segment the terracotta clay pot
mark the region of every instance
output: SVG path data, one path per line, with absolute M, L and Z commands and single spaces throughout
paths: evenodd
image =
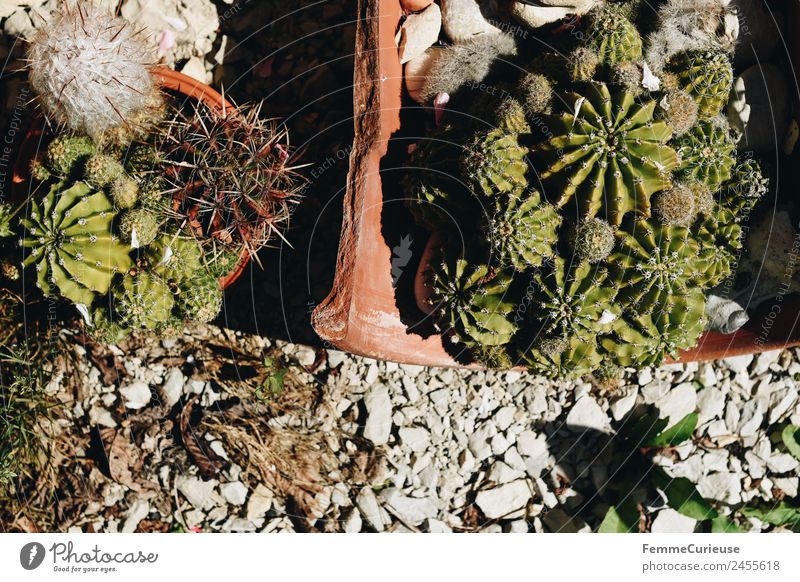
M 388 163 L 394 144 L 389 138 L 404 135 L 401 120 L 403 78 L 394 37 L 403 9 L 399 0 L 360 0 L 356 41 L 354 110 L 356 114 L 354 143 L 351 155 L 337 268 L 332 292 L 312 313 L 312 324 L 319 335 L 336 348 L 370 357 L 430 366 L 462 366 L 446 347 L 446 341 L 432 329 L 430 315 L 419 309 L 426 290 L 421 278 L 435 241 L 426 245 L 429 234 L 418 232 L 407 212 L 397 211 L 397 186 L 400 176 L 396 162 Z M 730 335 L 708 332 L 703 335 L 695 348 L 681 354 L 680 361 L 707 360 L 800 345 L 800 302 L 791 296 L 782 301 L 780 317 L 775 318 L 770 312 L 755 314 L 744 329 Z M 399 276 L 393 270 L 403 238 L 415 232 L 412 256 Z M 420 127 L 408 133 L 419 136 L 424 130 Z
M 31 181 L 30 168 L 30 162 L 42 149 L 46 147 L 52 136 L 46 126 L 45 120 L 40 116 L 34 120 L 19 149 L 12 176 L 11 197 L 20 201 L 30 194 Z M 154 72 L 161 87 L 166 90 L 173 91 L 190 99 L 194 99 L 222 112 L 235 109 L 222 95 L 207 85 L 184 74 L 162 67 L 157 67 Z M 250 260 L 249 253 L 243 251 L 241 260 L 229 274 L 220 278 L 220 285 L 224 289 L 231 285 L 241 276 Z

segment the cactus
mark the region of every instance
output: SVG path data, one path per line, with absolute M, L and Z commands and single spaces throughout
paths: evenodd
M 523 104 L 527 111 L 534 114 L 550 112 L 553 98 L 553 88 L 551 83 L 547 77 L 541 74 L 535 73 L 528 73 L 522 77 L 519 83 L 518 88 Z
M 620 289 L 618 296 L 621 303 L 640 313 L 649 313 L 670 302 L 676 297 L 688 294 L 690 289 L 705 277 L 706 263 L 700 255 L 700 243 L 692 236 L 687 228 L 660 225 L 651 220 L 641 220 L 627 225 L 618 233 L 618 248 L 609 258 L 613 278 Z
M 685 178 L 689 178 L 703 182 L 715 192 L 722 183 L 730 179 L 732 168 L 735 162 L 735 145 L 726 129 L 702 120 L 676 142 L 680 162 L 678 173 Z
M 655 216 L 661 224 L 668 226 L 687 226 L 693 221 L 698 212 L 695 202 L 695 195 L 690 188 L 682 184 L 674 184 L 672 188 L 663 191 L 656 194 L 652 199 L 653 212 Z
M 613 66 L 610 71 L 609 76 L 610 83 L 621 87 L 622 89 L 635 95 L 640 95 L 643 91 L 642 83 L 643 79 L 643 72 L 641 67 L 637 62 L 631 61 L 623 61 Z
M 533 287 L 537 290 L 531 305 L 531 315 L 541 324 L 544 335 L 590 338 L 610 329 L 610 325 L 618 316 L 619 310 L 614 301 L 615 291 L 610 285 L 606 285 L 607 268 L 593 265 L 588 262 L 571 263 L 557 256 L 552 263 L 533 273 Z
M 139 188 L 138 184 L 134 179 L 127 176 L 122 176 L 114 181 L 110 189 L 112 198 L 116 207 L 122 209 L 126 209 L 131 208 L 135 205 L 139 198 Z
M 729 181 L 722 188 L 722 203 L 724 207 L 731 211 L 737 219 L 746 218 L 753 206 L 769 191 L 769 179 L 764 175 L 760 163 L 752 158 L 746 158 L 741 160 L 733 167 Z
M 193 278 L 195 274 L 204 270 L 202 248 L 194 238 L 181 236 L 176 234 L 162 233 L 144 250 L 145 259 L 150 269 L 164 280 L 172 284 L 177 285 Z
M 506 345 L 494 346 L 487 346 L 479 345 L 472 348 L 471 352 L 475 360 L 490 369 L 502 371 L 512 368 L 514 364 Z
M 523 196 L 512 194 L 497 201 L 495 212 L 490 216 L 486 216 L 482 222 L 481 230 L 492 254 L 492 260 L 497 260 L 501 266 L 509 266 L 521 271 L 529 267 L 537 267 L 554 253 L 553 249 L 558 237 L 558 228 L 561 222 L 561 217 L 552 205 L 542 203 L 540 194 L 534 190 Z
M 41 26 L 33 37 L 28 52 L 29 79 L 46 113 L 57 122 L 77 132 L 85 133 L 99 140 L 106 131 L 128 123 L 159 94 L 150 67 L 155 63 L 154 46 L 143 32 L 99 5 L 91 2 L 67 2 L 62 10 Z
M 131 244 L 132 247 L 137 248 L 145 246 L 153 242 L 158 234 L 159 226 L 158 218 L 150 210 L 143 208 L 137 208 L 125 212 L 120 220 L 119 229 L 120 233 L 125 241 Z
M 106 308 L 98 307 L 93 310 L 92 315 L 92 325 L 90 331 L 90 335 L 97 341 L 104 344 L 116 344 L 125 339 L 131 333 L 130 329 L 121 325 L 115 318 L 111 316 Z
M 57 289 L 62 296 L 76 303 L 90 305 L 97 294 L 107 293 L 115 274 L 126 271 L 132 264 L 127 247 L 119 242 L 111 230 L 115 214 L 111 203 L 103 192 L 94 192 L 87 183 L 77 182 L 70 184 L 60 182 L 53 185 L 42 201 L 32 201 L 29 216 L 22 219 L 21 224 L 26 233 L 20 244 L 31 251 L 23 261 L 24 267 L 35 263 L 37 274 L 37 284 L 47 296 Z
M 454 223 L 459 224 L 462 217 L 474 216 L 475 198 L 460 181 L 460 157 L 463 151 L 462 145 L 463 135 L 451 126 L 443 126 L 418 143 L 411 155 L 404 179 L 404 189 L 407 197 L 406 204 L 419 225 L 432 230 L 448 230 Z
M 168 285 L 156 274 L 142 271 L 132 276 L 124 276 L 111 290 L 113 310 L 119 318 L 120 325 L 125 328 L 154 330 L 156 326 L 169 320 L 174 303 L 173 295 Z
M 566 56 L 566 68 L 568 76 L 572 82 L 581 82 L 590 81 L 594 76 L 601 62 L 597 52 L 588 47 L 577 47 Z
M 118 180 L 126 176 L 124 168 L 121 163 L 109 155 L 101 154 L 94 154 L 86 160 L 84 168 L 84 180 L 97 189 L 109 187 Z
M 62 136 L 55 137 L 48 146 L 46 155 L 47 169 L 54 174 L 60 177 L 66 177 L 73 176 L 78 170 L 82 171 L 83 165 L 89 157 L 96 153 L 96 148 L 91 139 L 85 136 Z
M 31 177 L 35 180 L 40 182 L 44 182 L 50 180 L 53 176 L 51 172 L 43 162 L 40 159 L 36 158 L 31 161 L 30 170 Z
M 8 280 L 13 281 L 17 281 L 20 276 L 20 272 L 18 267 L 14 264 L 6 259 L 2 259 L 0 262 L 0 275 L 1 275 Z
M 734 213 L 720 205 L 712 202 L 712 208 L 696 226 L 692 227 L 701 246 L 700 256 L 705 265 L 703 271 L 695 280 L 698 285 L 708 288 L 717 286 L 730 276 L 737 262 L 737 256 L 742 247 L 743 242 L 743 229 L 737 222 Z
M 128 173 L 135 174 L 152 171 L 158 167 L 158 165 L 162 160 L 161 155 L 157 149 L 148 144 L 135 144 L 126 151 L 124 159 L 124 168 Z
M 698 119 L 698 105 L 689 93 L 679 89 L 665 92 L 663 97 L 659 100 L 656 112 L 656 117 L 665 121 L 672 127 L 675 136 L 679 136 L 684 134 L 690 130 L 696 123 Z
M 727 56 L 722 52 L 692 50 L 683 52 L 671 58 L 668 64 L 668 70 L 677 75 L 681 88 L 692 96 L 698 105 L 698 114 L 701 119 L 711 119 L 720 113 L 728 100 L 733 82 L 733 71 L 732 66 Z
M 436 309 L 437 326 L 444 332 L 452 334 L 455 339 L 471 347 L 479 345 L 488 346 L 508 344 L 517 327 L 507 317 L 514 307 L 507 297 L 511 280 L 510 274 L 501 272 L 496 274 L 488 266 L 481 264 L 472 264 L 464 259 L 448 253 L 440 263 L 427 272 L 431 293 L 429 304 Z
M 628 312 L 616 324 L 612 333 L 600 339 L 601 348 L 619 365 L 629 367 L 657 366 L 662 364 L 666 355 L 676 358 L 681 350 L 694 347 L 705 326 L 704 308 L 705 304 L 703 293 L 697 289 L 682 295 L 673 295 L 661 309 L 645 313 Z
M 576 256 L 591 263 L 596 263 L 604 260 L 609 256 L 613 249 L 616 241 L 614 228 L 604 220 L 596 218 L 592 218 L 581 222 L 571 228 L 569 234 L 570 244 Z
M 625 17 L 620 9 L 613 5 L 603 5 L 590 13 L 587 34 L 589 44 L 596 52 L 601 63 L 609 66 L 626 61 L 632 61 L 641 62 L 643 53 L 642 40 L 635 26 Z
M 500 193 L 519 194 L 527 187 L 527 180 L 525 176 L 527 169 L 526 157 L 528 149 L 520 144 L 517 136 L 506 132 L 501 129 L 494 129 L 487 132 L 478 132 L 465 147 L 461 160 L 461 172 L 467 185 L 476 193 L 481 193 L 490 198 Z
M 526 113 L 524 107 L 516 98 L 507 96 L 497 104 L 495 111 L 495 127 L 509 133 L 515 134 L 526 133 L 530 133 L 530 127 L 526 119 Z
M 208 249 L 204 254 L 205 267 L 215 278 L 221 278 L 230 274 L 239 264 L 242 260 L 242 253 L 237 253 L 223 247 Z
M 520 355 L 522 360 L 531 372 L 558 379 L 582 376 L 591 372 L 600 364 L 602 357 L 597 349 L 597 344 L 595 338 L 582 339 L 575 336 L 569 337 L 557 336 L 537 338 L 528 349 L 521 351 Z
M 582 217 L 589 218 L 599 215 L 615 226 L 619 225 L 627 212 L 635 211 L 643 216 L 650 216 L 650 195 L 672 185 L 670 172 L 677 164 L 676 152 L 665 143 L 671 138 L 672 129 L 663 121 L 653 121 L 654 101 L 636 104 L 633 95 L 627 92 L 611 92 L 604 84 L 590 84 L 584 95 L 568 94 L 566 101 L 570 113 L 549 117 L 549 126 L 553 136 L 534 147 L 533 153 L 545 191 L 561 192 L 557 205 L 561 208 L 574 199 Z
M 0 238 L 11 237 L 14 233 L 14 232 L 11 226 L 11 222 L 15 214 L 14 209 L 8 203 L 0 202 Z
M 217 278 L 207 272 L 200 271 L 194 276 L 185 280 L 180 286 L 175 299 L 177 309 L 185 319 L 206 323 L 212 321 L 220 313 L 223 298 L 222 291 Z
M 622 375 L 625 370 L 611 359 L 606 356 L 593 372 L 591 378 L 594 384 L 601 390 L 612 393 L 618 390 L 622 385 Z

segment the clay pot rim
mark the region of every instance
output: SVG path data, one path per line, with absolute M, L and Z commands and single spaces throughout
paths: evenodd
M 208 85 L 183 73 L 164 67 L 155 67 L 152 73 L 157 79 L 162 89 L 174 91 L 190 99 L 200 101 L 206 105 L 222 112 L 237 110 L 224 96 Z M 20 199 L 19 193 L 22 186 L 30 182 L 31 177 L 28 167 L 33 156 L 36 152 L 43 136 L 46 132 L 44 119 L 40 114 L 34 121 L 22 140 L 14 166 L 11 184 L 11 197 Z M 242 252 L 240 261 L 231 272 L 219 279 L 220 286 L 224 290 L 234 283 L 242 275 L 250 260 L 250 255 L 245 248 Z

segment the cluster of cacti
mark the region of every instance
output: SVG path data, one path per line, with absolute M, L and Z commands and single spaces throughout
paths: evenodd
M 500 88 L 501 97 L 477 93 L 451 99 L 448 108 L 466 112 L 463 120 L 452 114 L 413 149 L 405 182 L 408 207 L 421 225 L 440 232 L 441 254 L 428 269 L 428 306 L 439 328 L 486 366 L 502 369 L 521 364 L 536 372 L 553 376 L 586 374 L 599 368 L 596 381 L 610 385 L 619 379 L 620 367 L 658 364 L 694 346 L 705 326 L 705 294 L 731 276 L 742 242 L 742 216 L 767 190 L 767 182 L 756 160 L 738 159 L 733 133 L 718 115 L 728 98 L 732 76 L 729 54 L 712 44 L 667 51 L 663 62 L 649 64 L 643 57 L 650 47 L 640 34 L 623 7 L 604 2 L 582 19 L 564 23 L 573 34 L 552 33 L 532 55 L 520 49 L 518 80 L 498 77 L 490 93 Z

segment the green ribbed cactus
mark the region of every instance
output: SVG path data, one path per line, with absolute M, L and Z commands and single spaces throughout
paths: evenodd
M 666 356 L 677 357 L 680 350 L 693 348 L 705 327 L 704 311 L 705 303 L 703 293 L 697 289 L 682 295 L 673 295 L 661 308 L 651 312 L 629 312 L 617 322 L 612 333 L 600 339 L 601 348 L 619 365 L 629 367 L 657 366 L 662 364 Z
M 614 300 L 615 290 L 607 281 L 607 269 L 603 266 L 594 265 L 585 261 L 578 263 L 565 260 L 558 256 L 550 263 L 533 273 L 533 287 L 536 291 L 531 304 L 531 314 L 542 327 L 543 333 L 548 336 L 574 336 L 587 339 L 609 330 L 611 325 L 619 315 L 619 307 Z
M 598 216 L 618 227 L 626 213 L 634 211 L 645 217 L 650 215 L 650 195 L 671 185 L 671 172 L 677 165 L 677 154 L 667 143 L 673 132 L 664 121 L 653 121 L 654 101 L 637 104 L 632 94 L 621 90 L 613 92 L 604 84 L 590 84 L 583 95 L 571 93 L 565 97 L 570 112 L 548 118 L 552 137 L 534 147 L 533 154 L 545 192 L 560 192 L 558 207 L 574 204 L 583 218 Z
M 726 181 L 730 179 L 733 166 L 735 162 L 735 155 L 736 147 L 727 130 L 707 122 L 701 121 L 685 134 L 675 141 L 680 161 L 678 172 L 683 178 L 701 181 L 715 191 Z
M 203 252 L 199 243 L 192 237 L 178 236 L 174 234 L 162 233 L 145 249 L 145 257 L 150 269 L 164 280 L 171 283 L 179 284 L 194 277 L 196 273 L 202 273 L 205 269 L 203 262 Z
M 451 126 L 446 126 L 436 130 L 417 144 L 411 155 L 404 178 L 404 190 L 406 194 L 406 204 L 419 225 L 432 230 L 448 230 L 459 223 L 462 217 L 474 215 L 474 197 L 461 181 L 460 159 L 463 152 L 464 134 Z
M 154 330 L 158 325 L 170 320 L 174 303 L 173 295 L 168 285 L 154 273 L 140 272 L 135 275 L 124 276 L 112 289 L 112 303 L 114 312 L 119 318 L 119 322 L 122 327 L 130 329 L 143 329 Z
M 709 119 L 719 114 L 728 101 L 733 81 L 733 70 L 728 56 L 720 52 L 696 50 L 681 52 L 670 60 L 667 69 L 675 75 L 681 88 L 693 97 L 698 106 L 698 112 L 700 119 Z
M 514 97 L 506 96 L 497 105 L 494 114 L 495 126 L 507 133 L 520 134 L 530 133 L 531 129 L 527 121 L 525 109 L 522 103 Z
M 519 143 L 518 135 L 499 129 L 494 129 L 487 132 L 478 132 L 466 145 L 460 164 L 462 177 L 473 192 L 491 197 L 504 193 L 521 194 L 528 185 L 526 177 L 527 168 L 526 157 L 529 150 Z
M 97 294 L 103 294 L 107 292 L 115 275 L 131 268 L 130 247 L 120 242 L 112 232 L 112 223 L 115 217 L 113 205 L 103 192 L 94 192 L 87 183 L 77 182 L 70 184 L 61 181 L 51 186 L 46 196 L 40 201 L 32 200 L 29 215 L 21 220 L 24 233 L 21 243 L 29 252 L 23 262 L 24 266 L 35 265 L 37 273 L 37 284 L 47 296 L 56 292 L 75 303 L 90 305 Z
M 531 372 L 553 378 L 561 379 L 582 376 L 591 372 L 602 362 L 602 357 L 597 348 L 597 343 L 595 337 L 584 339 L 575 336 L 569 337 L 537 337 L 527 349 L 520 350 L 521 359 Z
M 58 136 L 48 145 L 46 155 L 46 165 L 50 172 L 61 177 L 69 177 L 82 168 L 87 159 L 97 151 L 93 141 L 85 136 Z
M 175 298 L 177 309 L 185 319 L 204 323 L 212 321 L 220 312 L 222 306 L 223 294 L 218 279 L 210 273 L 201 271 L 181 285 Z
M 503 345 L 495 346 L 487 346 L 479 345 L 474 347 L 470 350 L 475 360 L 490 369 L 499 370 L 507 370 L 513 367 L 514 363 L 508 350 L 507 346 Z
M 455 256 L 449 256 L 430 269 L 427 274 L 432 293 L 428 301 L 436 312 L 437 326 L 444 332 L 452 333 L 457 340 L 469 346 L 495 346 L 509 343 L 517 328 L 508 317 L 514 308 L 514 303 L 508 298 L 511 276 L 505 272 L 493 273 L 488 266 L 481 264 L 472 264 L 466 260 Z
M 601 62 L 601 60 L 596 51 L 588 47 L 577 47 L 567 55 L 565 62 L 567 73 L 571 81 L 576 82 L 581 82 L 590 81 L 594 76 Z
M 131 333 L 130 329 L 122 326 L 116 319 L 109 315 L 108 309 L 101 307 L 93 309 L 92 316 L 92 325 L 89 331 L 91 336 L 97 341 L 104 344 L 116 344 L 123 340 Z
M 611 65 L 627 61 L 641 62 L 643 55 L 643 46 L 641 37 L 635 26 L 631 23 L 617 6 L 604 4 L 589 14 L 589 26 L 587 32 L 589 46 L 594 49 L 602 64 Z
M 542 202 L 540 193 L 528 190 L 523 196 L 513 194 L 498 200 L 493 213 L 484 217 L 481 226 L 481 231 L 491 253 L 491 260 L 520 271 L 530 267 L 536 267 L 554 254 L 554 247 L 558 238 L 558 229 L 561 223 L 561 218 L 554 206 Z
M 609 258 L 612 275 L 620 289 L 618 297 L 621 303 L 640 313 L 649 313 L 668 303 L 676 296 L 686 295 L 705 276 L 704 271 L 708 266 L 700 254 L 700 243 L 691 236 L 688 228 L 663 226 L 654 221 L 641 221 L 628 223 L 619 233 L 617 249 Z
M 705 264 L 702 274 L 696 278 L 696 284 L 708 288 L 718 285 L 731 275 L 737 261 L 738 252 L 742 248 L 744 235 L 742 227 L 737 223 L 734 213 L 718 204 L 714 204 L 712 210 L 705 215 L 692 229 L 701 246 L 700 257 Z
M 231 273 L 242 260 L 242 254 L 223 247 L 210 249 L 204 253 L 205 267 L 214 277 L 221 278 Z
M 159 224 L 158 218 L 151 210 L 144 208 L 137 208 L 126 211 L 122 216 L 119 226 L 119 230 L 124 240 L 136 248 L 142 247 L 148 245 L 153 242 L 158 234 Z
M 724 207 L 732 212 L 737 219 L 746 218 L 753 206 L 769 191 L 769 180 L 764 174 L 759 162 L 751 158 L 746 158 L 739 161 L 732 170 L 730 180 L 722 187 L 722 203 Z

